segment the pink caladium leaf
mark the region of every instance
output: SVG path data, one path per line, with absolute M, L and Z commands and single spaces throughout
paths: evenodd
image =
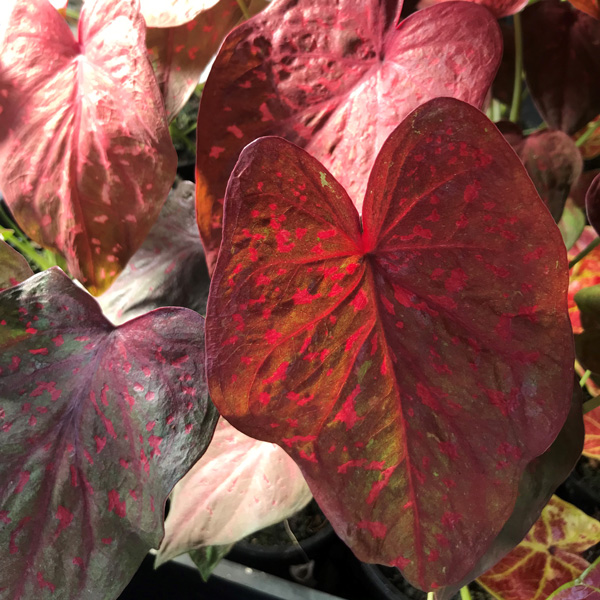
M 547 600 L 600 600 L 600 558 L 599 558 L 591 565 L 578 577 L 573 581 L 565 584 L 549 596 Z
M 158 552 L 156 563 L 160 564 L 183 553 L 209 545 L 223 546 L 232 544 L 258 530 L 288 518 L 306 505 L 311 500 L 312 495 L 299 469 L 292 459 L 277 445 L 253 439 L 238 431 L 222 418 L 216 428 L 214 437 L 205 454 L 173 489 L 168 517 L 165 522 L 165 534 Z
M 594 228 L 598 234 L 600 231 L 600 173 L 593 180 L 588 189 L 585 197 L 586 211 L 589 222 Z
M 521 11 L 527 6 L 528 0 L 468 0 L 485 7 L 498 19 L 504 17 L 512 15 Z M 429 6 L 454 0 L 420 0 L 418 5 L 419 9 L 427 8 Z
M 41 597 L 82 598 L 116 598 L 132 576 L 148 550 L 161 541 L 164 503 L 175 482 L 198 460 L 209 442 L 218 417 L 208 397 L 204 374 L 203 318 L 190 310 L 173 308 L 158 310 L 116 328 L 103 317 L 96 301 L 55 267 L 0 294 L 0 547 L 0 590 L 13 600 Z
M 182 181 L 170 193 L 158 219 L 147 238 L 109 289 L 97 299 L 105 314 L 114 324 L 119 324 L 159 307 L 178 306 L 192 309 L 201 314 L 205 313 L 210 281 L 195 219 L 195 188 L 192 182 Z
M 156 27 L 167 28 L 181 26 L 192 21 L 200 14 L 214 7 L 220 0 L 139 0 L 143 16 L 148 27 L 158 28 Z
M 562 130 L 571 136 L 600 113 L 600 54 L 597 50 L 600 43 L 600 22 L 586 14 L 559 0 L 546 0 L 529 6 L 522 14 L 523 40 L 523 57 L 528 87 L 535 103 L 546 123 L 552 128 Z
M 197 85 L 200 76 L 218 49 L 224 37 L 242 18 L 242 13 L 236 0 L 220 0 L 215 6 L 203 12 L 187 23 L 174 27 L 152 27 L 147 30 L 146 42 L 165 104 L 168 121 L 172 120 L 186 103 Z
M 540 517 L 522 542 L 507 556 L 477 581 L 500 600 L 546 600 L 551 593 L 584 571 L 589 564 L 581 555 L 583 551 L 600 542 L 600 523 L 577 508 L 554 495 Z
M 158 215 L 175 175 L 176 157 L 165 119 L 162 101 L 145 48 L 145 28 L 136 0 L 87 0 L 79 22 L 79 39 L 75 40 L 67 24 L 46 0 L 32 0 L 15 4 L 6 33 L 0 44 L 0 186 L 19 225 L 35 241 L 64 255 L 70 272 L 94 293 L 99 293 L 109 285 L 142 242 Z
M 30 277 L 33 273 L 26 259 L 0 238 L 0 291 L 13 286 Z
M 197 145 L 197 218 L 211 273 L 218 252 L 221 236 L 222 204 L 228 177 L 243 147 L 261 135 L 280 135 L 306 149 L 326 166 L 342 183 L 360 207 L 371 167 L 384 140 L 408 113 L 421 104 L 436 96 L 452 96 L 481 107 L 501 58 L 501 36 L 496 22 L 488 11 L 474 4 L 456 2 L 433 7 L 412 15 L 397 25 L 401 2 L 378 0 L 318 0 L 300 0 L 292 6 L 284 0 L 275 0 L 264 12 L 235 29 L 224 41 L 205 86 L 199 111 Z
M 573 342 L 567 311 L 567 262 L 562 238 L 515 153 L 481 112 L 463 102 L 444 97 L 432 101 L 413 112 L 387 139 L 370 174 L 361 222 L 357 210 L 346 192 L 319 162 L 294 145 L 279 138 L 260 139 L 244 150 L 230 180 L 226 198 L 223 244 L 212 281 L 207 311 L 207 374 L 212 397 L 224 418 L 250 436 L 280 444 L 298 462 L 318 503 L 338 533 L 362 560 L 398 566 L 409 580 L 425 590 L 459 581 L 487 550 L 513 510 L 519 482 L 527 465 L 547 449 L 564 424 L 572 398 Z

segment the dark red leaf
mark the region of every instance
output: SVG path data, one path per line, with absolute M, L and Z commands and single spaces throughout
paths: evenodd
M 191 22 L 200 14 L 210 9 L 220 1 L 218 0 L 140 0 L 141 11 L 148 27 L 160 27 L 164 28 L 175 27 Z
M 70 272 L 94 293 L 99 293 L 109 285 L 142 242 L 158 215 L 175 175 L 176 156 L 165 120 L 162 101 L 145 48 L 145 25 L 134 0 L 87 0 L 79 24 L 79 41 L 74 39 L 65 21 L 46 0 L 32 0 L 15 4 L 5 38 L 0 43 L 0 186 L 19 224 L 30 237 L 44 246 L 55 249 L 65 256 Z
M 599 558 L 575 580 L 563 586 L 550 596 L 546 600 L 600 600 L 600 558 Z
M 588 217 L 589 223 L 593 226 L 597 233 L 600 232 L 600 173 L 593 180 L 588 189 L 585 198 L 586 212 Z
M 145 241 L 110 288 L 98 298 L 105 315 L 114 323 L 119 324 L 159 307 L 178 306 L 192 309 L 201 314 L 205 314 L 207 297 L 210 283 L 195 218 L 195 191 L 193 182 L 183 181 L 170 193 L 158 219 Z
M 95 300 L 54 267 L 0 294 L 0 546 L 0 588 L 13 600 L 42 597 L 49 589 L 58 598 L 116 598 L 132 576 L 149 548 L 158 546 L 161 539 L 164 501 L 173 486 L 196 461 L 209 443 L 218 416 L 209 400 L 204 379 L 203 318 L 189 310 L 172 308 L 158 310 L 116 328 L 103 317 Z
M 487 571 L 502 559 L 520 543 L 538 518 L 542 510 L 550 500 L 553 492 L 567 477 L 574 467 L 581 455 L 584 438 L 584 426 L 582 420 L 582 394 L 578 376 L 573 381 L 573 390 L 570 413 L 561 431 L 549 449 L 529 464 L 520 482 L 518 495 L 515 507 L 509 519 L 489 549 L 476 566 L 462 581 L 436 593 L 436 600 L 450 600 L 460 589 Z
M 585 209 L 585 197 L 590 186 L 596 175 L 600 174 L 600 169 L 593 169 L 589 171 L 584 171 L 577 182 L 573 186 L 570 195 L 576 205 Z
M 500 600 L 546 600 L 551 593 L 584 571 L 589 564 L 581 555 L 583 551 L 600 542 L 600 523 L 571 504 L 553 496 L 540 517 L 522 542 L 508 555 L 477 581 Z
M 561 429 L 569 412 L 574 352 L 566 306 L 567 266 L 562 238 L 516 155 L 484 115 L 465 103 L 443 97 L 415 110 L 384 143 L 370 177 L 361 221 L 347 193 L 318 161 L 283 139 L 259 139 L 242 153 L 227 191 L 223 245 L 212 281 L 207 312 L 207 366 L 211 395 L 224 417 L 250 436 L 279 443 L 298 462 L 316 498 L 336 530 L 362 560 L 399 566 L 410 580 L 424 589 L 452 584 L 468 573 L 491 545 L 513 510 L 521 477 L 528 464 L 547 449 Z
M 33 273 L 28 263 L 24 257 L 5 242 L 0 239 L 0 291 L 13 286 L 30 277 Z
M 280 135 L 307 149 L 337 177 L 360 207 L 370 169 L 384 140 L 410 111 L 435 96 L 453 96 L 480 107 L 491 84 L 501 57 L 501 38 L 496 22 L 487 10 L 471 3 L 451 3 L 433 7 L 412 15 L 396 26 L 401 3 L 394 0 L 318 0 L 300 0 L 292 5 L 284 0 L 276 0 L 264 12 L 233 31 L 225 40 L 206 83 L 199 111 L 197 158 L 197 217 L 210 271 L 214 266 L 221 238 L 222 204 L 228 177 L 243 147 L 261 135 Z
M 528 7 L 522 14 L 524 64 L 528 86 L 532 97 L 543 118 L 551 128 L 558 129 L 572 135 L 600 113 L 600 54 L 597 49 L 600 44 L 600 22 L 572 7 L 569 3 L 558 0 L 544 0 Z
M 556 222 L 560 221 L 566 201 L 572 185 L 579 179 L 583 169 L 583 160 L 577 147 L 571 138 L 563 132 L 559 131 L 546 130 L 531 135 L 523 139 L 515 148 L 534 183 L 538 192 L 546 204 Z
M 512 15 L 521 11 L 527 4 L 529 0 L 468 0 L 486 7 L 497 19 Z M 421 0 L 419 3 L 419 8 L 422 9 L 437 4 L 454 0 Z
M 169 122 L 181 110 L 193 92 L 202 73 L 218 49 L 224 37 L 242 18 L 242 13 L 236 0 L 220 0 L 216 5 L 202 12 L 189 22 L 175 27 L 151 27 L 147 29 L 146 42 L 164 100 Z

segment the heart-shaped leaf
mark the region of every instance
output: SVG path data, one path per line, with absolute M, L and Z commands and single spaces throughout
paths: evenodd
M 258 530 L 288 518 L 301 509 L 311 500 L 312 496 L 300 470 L 289 456 L 278 445 L 253 439 L 238 431 L 222 418 L 217 425 L 213 439 L 204 455 L 174 488 L 168 516 L 165 522 L 165 533 L 156 560 L 157 565 L 186 552 L 205 546 L 214 545 L 222 546 L 229 545 Z
M 370 176 L 361 223 L 350 197 L 319 162 L 292 144 L 276 137 L 259 140 L 244 150 L 228 186 L 223 244 L 211 285 L 207 313 L 207 366 L 211 395 L 223 416 L 239 429 L 256 438 L 279 443 L 299 464 L 318 502 L 336 530 L 362 560 L 399 566 L 411 582 L 426 590 L 453 583 L 469 572 L 488 548 L 512 512 L 524 468 L 551 445 L 564 423 L 571 403 L 573 358 L 572 335 L 566 311 L 567 267 L 563 241 L 517 156 L 482 113 L 463 102 L 443 97 L 415 110 L 385 142 Z
M 146 42 L 165 104 L 168 121 L 172 120 L 183 107 L 193 92 L 202 73 L 218 49 L 224 37 L 239 21 L 243 15 L 236 0 L 221 0 L 209 9 L 200 13 L 191 21 L 175 27 L 152 27 L 147 29 Z
M 170 193 L 158 219 L 145 241 L 110 288 L 97 299 L 105 314 L 113 323 L 119 324 L 159 307 L 178 306 L 192 309 L 201 314 L 205 313 L 206 304 L 210 282 L 195 219 L 195 197 L 193 182 L 183 181 Z
M 546 130 L 525 137 L 515 148 L 534 183 L 539 194 L 546 204 L 556 222 L 560 221 L 566 201 L 572 185 L 577 181 L 583 171 L 583 160 L 577 147 L 571 138 L 562 131 L 552 131 Z
M 597 408 L 592 411 L 584 415 L 585 435 L 583 454 L 591 458 L 598 459 L 600 460 L 600 408 Z
M 157 27 L 166 28 L 181 26 L 192 21 L 200 14 L 210 9 L 217 4 L 220 0 L 140 0 L 141 11 L 148 27 L 159 28 Z
M 590 224 L 593 226 L 597 233 L 600 232 L 600 174 L 595 177 L 587 191 L 585 200 L 586 206 L 586 211 Z
M 53 592 L 56 597 L 73 599 L 115 598 L 126 585 L 149 549 L 161 541 L 164 501 L 175 483 L 197 461 L 210 441 L 217 415 L 209 399 L 204 379 L 203 318 L 190 310 L 173 308 L 161 309 L 116 328 L 103 317 L 95 300 L 54 267 L 0 294 L 0 552 L 0 589 L 7 598 L 24 600 Z
M 553 496 L 539 519 L 525 538 L 513 551 L 477 581 L 500 600 L 544 600 L 559 587 L 575 578 L 590 565 L 580 554 L 588 548 L 600 542 L 600 522 L 588 516 L 582 511 L 557 497 Z
M 553 491 L 565 480 L 580 458 L 584 439 L 584 429 L 582 419 L 582 393 L 578 376 L 574 381 L 570 413 L 561 431 L 549 449 L 529 464 L 520 482 L 518 495 L 515 507 L 509 519 L 489 549 L 476 566 L 463 580 L 454 585 L 436 592 L 435 596 L 436 600 L 451 600 L 460 589 L 493 567 L 520 543 L 539 517 L 543 509 L 550 500 Z
M 528 0 L 469 0 L 475 3 L 486 7 L 497 19 L 512 15 L 521 11 L 526 5 L 527 7 Z M 454 0 L 420 0 L 418 5 L 419 9 L 428 8 L 426 7 Z
M 501 55 L 501 38 L 496 22 L 487 10 L 471 3 L 454 3 L 435 6 L 412 15 L 396 26 L 401 2 L 378 0 L 300 0 L 292 5 L 284 0 L 276 0 L 264 12 L 237 28 L 225 39 L 206 83 L 199 111 L 197 145 L 197 218 L 210 272 L 214 266 L 221 239 L 222 204 L 228 177 L 243 147 L 261 135 L 280 135 L 307 149 L 337 177 L 360 207 L 371 167 L 384 140 L 409 112 L 429 99 L 439 96 L 454 96 L 479 107 L 483 102 L 499 63 Z
M 13 286 L 30 277 L 33 273 L 28 263 L 24 257 L 5 242 L 0 239 L 0 291 Z
M 583 210 L 577 206 L 571 198 L 568 198 L 560 221 L 558 222 L 558 226 L 561 232 L 567 250 L 571 249 L 580 237 L 586 225 L 586 216 Z
M 175 175 L 176 157 L 164 116 L 162 101 L 145 48 L 145 28 L 136 0 L 87 0 L 79 22 L 79 41 L 75 40 L 66 22 L 46 0 L 32 0 L 15 4 L 5 36 L 0 44 L 0 186 L 20 226 L 35 241 L 64 254 L 70 272 L 95 294 L 106 288 L 141 244 L 158 215 Z
M 528 87 L 535 103 L 546 123 L 552 128 L 561 130 L 570 135 L 575 133 L 600 113 L 600 54 L 597 49 L 600 44 L 600 22 L 560 0 L 546 0 L 530 5 L 522 14 L 523 40 L 523 57 Z
M 581 11 L 582 11 L 593 17 L 600 20 L 600 6 L 598 0 L 569 0 L 571 4 Z

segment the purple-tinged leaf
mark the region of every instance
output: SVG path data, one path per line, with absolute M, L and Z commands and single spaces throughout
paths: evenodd
M 585 198 L 586 213 L 590 224 L 593 226 L 597 233 L 600 233 L 600 173 L 593 180 L 588 189 Z
M 571 138 L 562 131 L 545 130 L 528 136 L 515 148 L 534 183 L 538 192 L 550 211 L 555 221 L 559 222 L 572 185 L 579 179 L 583 169 L 583 160 L 577 147 Z
M 5 242 L 0 239 L 0 291 L 13 286 L 30 277 L 33 273 L 28 263 L 24 257 Z
M 165 28 L 181 26 L 192 21 L 200 14 L 210 9 L 217 4 L 220 0 L 140 0 L 141 10 L 143 16 L 148 27 L 159 28 L 157 27 Z
M 600 113 L 600 53 L 598 49 L 600 42 L 600 22 L 560 0 L 545 0 L 527 7 L 522 14 L 523 40 L 523 57 L 528 87 L 535 104 L 548 125 L 572 135 Z
M 157 565 L 186 552 L 206 546 L 232 544 L 252 533 L 289 517 L 301 509 L 313 498 L 297 465 L 278 445 L 253 439 L 238 431 L 223 419 L 219 420 L 212 442 L 204 455 L 174 488 L 168 516 L 165 522 L 165 536 L 161 542 L 156 561 Z
M 105 314 L 116 325 L 159 307 L 178 306 L 192 309 L 201 314 L 205 314 L 210 281 L 195 219 L 195 201 L 194 186 L 192 182 L 182 181 L 170 193 L 158 219 L 145 241 L 110 288 L 97 299 Z
M 412 15 L 396 26 L 401 2 L 381 0 L 300 0 L 292 5 L 285 0 L 275 0 L 265 11 L 234 30 L 223 43 L 204 88 L 199 113 L 197 143 L 197 218 L 211 273 L 220 246 L 223 202 L 228 177 L 243 147 L 261 135 L 279 135 L 307 149 L 337 177 L 360 208 L 370 170 L 382 143 L 401 120 L 417 106 L 437 96 L 453 96 L 481 108 L 501 59 L 501 39 L 498 27 L 489 11 L 472 3 L 455 2 L 432 7 Z
M 498 19 L 518 13 L 527 6 L 528 0 L 468 0 L 485 7 Z M 454 0 L 420 0 L 418 7 L 421 9 L 437 4 Z
M 207 371 L 213 400 L 225 418 L 250 436 L 279 443 L 299 464 L 318 502 L 336 530 L 362 560 L 398 565 L 410 581 L 424 589 L 453 584 L 470 572 L 492 544 L 513 511 L 522 475 L 530 463 L 550 446 L 565 423 L 572 397 L 573 345 L 566 300 L 568 279 L 565 249 L 561 236 L 515 153 L 480 111 L 455 99 L 435 99 L 412 113 L 387 139 L 371 172 L 361 222 L 350 197 L 317 160 L 279 137 L 259 140 L 244 149 L 227 188 L 223 245 L 211 285 L 207 313 Z
M 0 42 L 0 187 L 19 225 L 35 241 L 64 255 L 70 272 L 95 294 L 106 288 L 141 244 L 158 215 L 175 175 L 176 157 L 165 119 L 162 101 L 145 49 L 145 25 L 136 0 L 87 0 L 79 22 L 79 39 L 75 40 L 66 22 L 46 0 L 29 0 L 15 4 L 5 36 Z
M 149 27 L 147 31 L 146 42 L 165 104 L 168 121 L 172 120 L 183 107 L 196 87 L 200 76 L 218 49 L 224 37 L 240 20 L 243 16 L 236 0 L 221 0 L 208 10 L 202 12 L 189 22 L 175 27 Z
M 117 597 L 136 570 L 148 549 L 161 542 L 164 501 L 177 480 L 199 459 L 209 442 L 218 416 L 209 399 L 204 378 L 203 318 L 190 310 L 173 308 L 161 309 L 115 328 L 104 318 L 95 300 L 54 267 L 0 294 L 0 541 L 0 589 L 13 600 L 47 597 L 81 599 Z

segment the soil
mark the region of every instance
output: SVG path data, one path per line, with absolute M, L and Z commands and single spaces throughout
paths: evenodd
M 319 508 L 316 502 L 313 499 L 306 507 L 288 519 L 289 527 L 298 541 L 301 541 L 309 538 L 316 534 L 328 525 L 328 521 Z M 246 537 L 243 541 L 252 545 L 265 546 L 290 546 L 293 542 L 286 530 L 283 522 L 280 522 L 263 529 Z

